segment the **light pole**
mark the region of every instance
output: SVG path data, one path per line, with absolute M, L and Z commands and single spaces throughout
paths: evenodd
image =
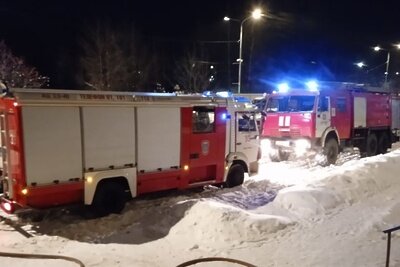
M 378 52 L 382 50 L 385 51 L 387 51 L 386 68 L 385 75 L 385 79 L 384 84 L 387 85 L 388 80 L 389 68 L 391 56 L 390 51 L 389 49 L 384 49 L 379 46 L 376 46 L 372 49 L 374 49 L 374 51 Z M 400 44 L 396 44 L 395 47 L 398 49 L 400 49 Z
M 240 27 L 239 46 L 239 57 L 237 61 L 239 65 L 238 74 L 238 94 L 240 94 L 241 90 L 241 75 L 243 59 L 242 57 L 243 37 L 243 26 L 245 22 L 252 18 L 253 19 L 257 20 L 261 18 L 262 16 L 266 16 L 262 13 L 261 9 L 255 9 L 250 16 L 247 17 L 242 20 L 234 19 L 228 17 L 224 17 L 224 20 L 227 21 L 233 20 L 234 21 L 240 22 Z
M 390 51 L 382 48 L 380 46 L 376 46 L 372 49 L 377 52 L 382 50 L 387 51 L 386 69 L 385 74 L 385 78 L 384 82 L 385 86 L 387 84 L 389 68 L 390 60 Z

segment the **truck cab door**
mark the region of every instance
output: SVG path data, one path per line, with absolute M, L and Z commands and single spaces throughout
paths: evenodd
M 316 131 L 315 136 L 317 137 L 321 137 L 324 132 L 327 128 L 331 126 L 331 116 L 330 109 L 331 105 L 330 101 L 330 97 L 326 96 L 322 96 L 320 95 L 318 99 L 318 105 L 316 115 Z
M 224 173 L 225 155 L 226 123 L 222 115 L 227 113 L 225 108 L 210 106 L 195 106 L 191 108 L 183 108 L 182 118 L 183 122 L 182 135 L 182 153 L 183 165 L 188 164 L 189 167 L 186 179 L 189 185 L 205 182 L 217 182 L 222 181 Z
M 256 118 L 256 112 L 237 112 L 235 117 L 237 118 L 235 122 L 236 126 L 236 145 L 235 143 L 236 152 L 240 152 L 247 156 L 248 162 L 253 162 L 258 160 L 257 156 L 259 149 L 259 132 L 257 127 Z

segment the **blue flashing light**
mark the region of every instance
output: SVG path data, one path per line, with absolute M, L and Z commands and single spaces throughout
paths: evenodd
M 285 93 L 289 91 L 289 85 L 286 83 L 282 83 L 278 85 L 278 91 L 281 93 Z
M 310 90 L 308 91 L 314 91 L 312 92 L 318 91 L 318 83 L 316 81 L 312 80 L 310 82 L 309 80 L 306 84 L 307 88 Z
M 219 97 L 228 98 L 233 96 L 233 94 L 231 92 L 227 91 L 221 91 L 217 92 L 213 91 L 204 91 L 202 94 L 202 96 L 207 97 Z
M 222 113 L 221 118 L 223 121 L 228 120 L 226 119 L 230 119 L 230 115 L 226 113 Z
M 251 100 L 249 98 L 241 96 L 234 96 L 234 98 L 235 102 L 242 103 L 251 103 Z
M 217 92 L 216 95 L 220 97 L 229 98 L 227 97 L 232 97 L 232 93 L 231 93 L 227 91 L 220 91 L 222 92 Z
M 212 92 L 210 91 L 204 91 L 202 95 L 206 97 L 212 96 Z

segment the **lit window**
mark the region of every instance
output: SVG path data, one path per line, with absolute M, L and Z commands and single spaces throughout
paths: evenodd
M 213 107 L 195 107 L 193 108 L 192 117 L 192 129 L 193 133 L 210 133 L 215 131 L 215 111 Z

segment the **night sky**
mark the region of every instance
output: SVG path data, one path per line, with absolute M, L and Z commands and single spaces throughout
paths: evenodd
M 400 42 L 399 17 L 400 5 L 399 1 L 383 0 L 379 1 L 307 0 L 231 1 L 224 0 L 180 1 L 139 1 L 117 0 L 108 1 L 48 0 L 14 1 L 0 0 L 0 40 L 4 40 L 16 55 L 23 57 L 31 65 L 36 67 L 42 74 L 50 77 L 52 88 L 78 88 L 74 78 L 79 56 L 79 41 L 87 28 L 97 22 L 106 22 L 118 28 L 132 25 L 141 32 L 144 43 L 167 55 L 160 62 L 164 70 L 172 69 L 172 62 L 181 56 L 184 50 L 196 43 L 208 51 L 208 61 L 214 62 L 219 72 L 219 87 L 227 88 L 236 81 L 237 65 L 230 64 L 238 57 L 239 46 L 235 43 L 229 45 L 212 41 L 239 40 L 239 25 L 234 22 L 226 23 L 222 19 L 225 15 L 239 19 L 247 18 L 254 7 L 261 7 L 267 15 L 261 22 L 246 22 L 244 29 L 243 49 L 244 57 L 244 82 L 249 91 L 263 91 L 275 82 L 285 79 L 317 78 L 327 80 L 370 82 L 380 81 L 383 77 L 384 66 L 368 73 L 355 67 L 354 63 L 363 60 L 370 68 L 385 62 L 386 58 L 385 52 L 376 53 L 370 48 L 378 44 L 392 49 L 392 44 Z M 400 71 L 400 52 L 393 49 L 390 74 Z M 171 85 L 169 79 L 165 79 L 166 88 Z

